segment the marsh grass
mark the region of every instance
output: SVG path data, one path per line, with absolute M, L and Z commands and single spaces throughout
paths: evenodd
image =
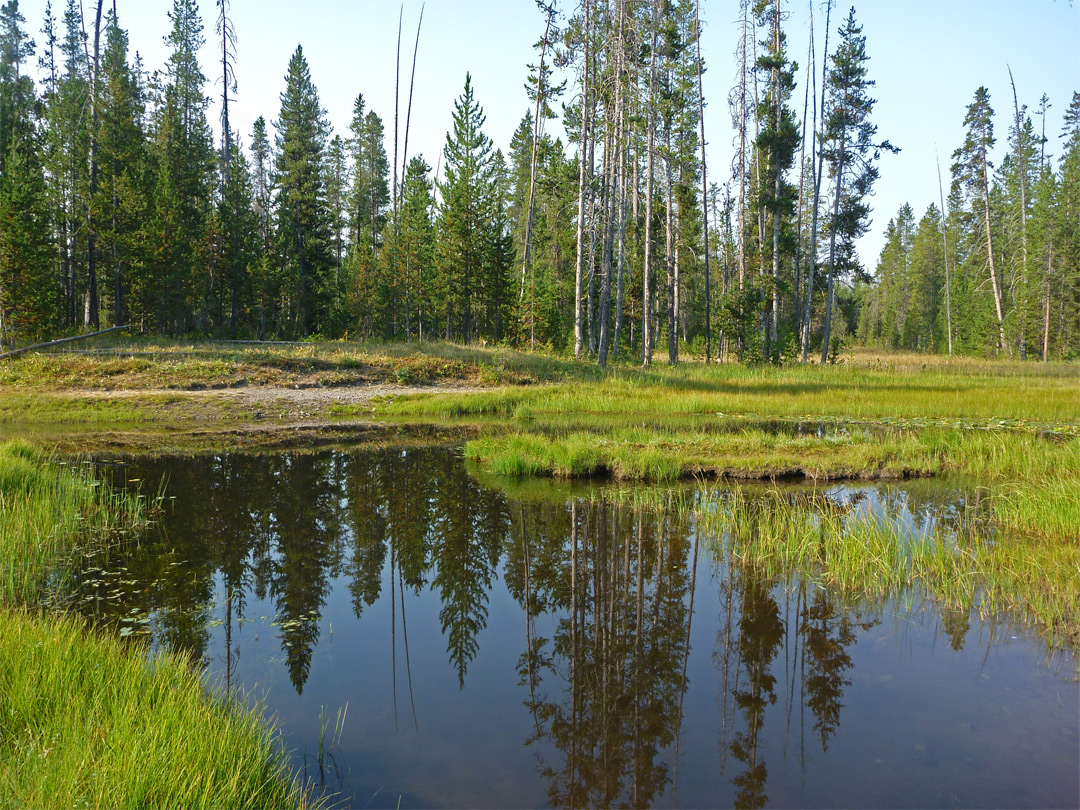
M 882 365 L 752 367 L 733 365 L 686 365 L 675 368 L 613 368 L 603 380 L 580 379 L 561 384 L 526 388 L 504 388 L 471 394 L 419 395 L 398 398 L 382 407 L 380 412 L 436 416 L 499 415 L 521 419 L 578 414 L 754 415 L 761 418 L 842 418 L 852 420 L 907 420 L 910 426 L 973 427 L 1050 425 L 1075 428 L 1080 421 L 1080 386 L 1075 371 L 1018 364 L 937 364 L 924 370 Z
M 990 530 L 971 517 L 950 528 L 938 523 L 914 527 L 899 517 L 852 510 L 825 497 L 772 491 L 752 499 L 738 489 L 706 495 L 696 510 L 697 528 L 718 557 L 729 558 L 786 581 L 797 575 L 845 597 L 879 599 L 914 591 L 925 593 L 945 607 L 989 615 L 1008 615 L 1035 626 L 1051 648 L 1080 643 L 1080 546 L 1066 538 L 1050 538 Z
M 207 694 L 205 681 L 188 661 L 177 655 L 158 653 L 148 660 L 129 644 L 107 634 L 93 631 L 77 618 L 37 615 L 19 610 L 0 611 L 0 807 L 303 807 L 305 796 L 293 780 L 272 726 L 264 722 L 259 709 L 245 709 L 236 700 Z
M 0 603 L 32 605 L 42 600 L 47 593 L 63 592 L 72 565 L 80 554 L 107 552 L 109 546 L 123 537 L 135 535 L 147 524 L 152 507 L 143 496 L 128 492 L 116 492 L 100 483 L 86 465 L 64 463 L 20 440 L 0 444 Z
M 211 694 L 195 666 L 180 656 L 161 653 L 148 658 L 145 649 L 59 612 L 73 571 L 86 556 L 104 560 L 117 542 L 132 542 L 153 514 L 154 504 L 129 491 L 115 491 L 98 480 L 88 466 L 65 463 L 21 441 L 0 442 L 0 807 L 294 807 L 307 801 L 290 776 L 272 726 L 263 723 L 259 710 L 246 709 L 232 698 Z

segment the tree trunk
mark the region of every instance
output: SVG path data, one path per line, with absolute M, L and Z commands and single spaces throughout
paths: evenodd
M 939 197 L 941 202 L 942 228 L 944 251 L 944 266 L 946 278 L 946 284 L 945 288 L 946 298 L 947 331 L 949 356 L 953 355 L 953 334 L 951 318 L 951 281 L 949 271 L 949 257 L 947 233 L 948 216 L 946 212 L 940 168 L 940 163 L 938 162 Z
M 704 116 L 704 101 L 702 75 L 701 30 L 700 0 L 695 1 L 695 31 L 697 47 L 697 77 L 699 97 L 699 119 L 701 154 L 703 231 L 704 239 L 705 307 L 705 331 L 706 335 L 705 358 L 706 365 L 710 362 L 712 342 L 711 335 L 711 286 L 710 263 L 708 194 L 706 160 L 706 146 Z
M 1027 360 L 1026 322 L 1027 312 L 1027 269 L 1028 257 L 1026 187 L 1026 169 L 1022 135 L 1022 125 L 1015 84 L 1010 67 L 1009 69 L 1010 81 L 1013 90 L 1016 132 L 1018 169 L 1020 174 L 1022 263 L 1020 286 L 1019 323 L 1019 352 L 1021 360 Z
M 651 9 L 651 34 L 649 77 L 649 92 L 647 102 L 647 137 L 645 209 L 645 234 L 643 280 L 642 317 L 642 363 L 646 366 L 651 364 L 653 351 L 652 304 L 653 269 L 652 264 L 655 133 L 656 116 L 655 111 L 656 57 L 658 17 L 657 5 L 660 0 L 654 0 Z
M 982 152 L 984 219 L 986 234 L 989 269 L 999 329 L 999 352 L 1008 348 L 1005 338 L 1002 297 L 998 285 L 994 261 L 990 216 L 990 210 L 988 192 L 989 184 L 988 167 L 985 147 Z
M 581 131 L 579 142 L 579 167 L 578 216 L 576 236 L 575 292 L 574 315 L 574 349 L 575 357 L 581 357 L 584 342 L 583 323 L 583 292 L 585 241 L 586 196 L 591 172 L 591 163 L 586 170 L 589 138 L 589 98 L 590 6 L 590 0 L 585 0 L 584 5 L 585 22 L 584 27 L 584 46 L 582 76 Z
M 814 114 L 816 148 L 818 152 L 818 165 L 814 182 L 814 198 L 812 202 L 811 233 L 809 249 L 810 263 L 805 298 L 805 312 L 802 327 L 801 348 L 802 362 L 808 362 L 809 337 L 811 324 L 814 277 L 817 253 L 817 232 L 820 203 L 820 189 L 823 176 L 824 163 L 823 139 L 825 118 L 824 114 L 827 70 L 829 27 L 831 14 L 832 0 L 826 4 L 825 36 L 823 54 L 823 62 L 821 100 L 821 128 L 817 130 L 817 113 L 816 94 L 814 100 Z
M 544 62 L 550 29 L 555 10 L 554 2 L 545 8 L 547 15 L 546 27 L 542 41 L 537 77 L 536 99 L 531 148 L 530 180 L 529 187 L 525 236 L 523 250 L 523 260 L 519 301 L 524 301 L 526 290 L 526 277 L 529 276 L 529 298 L 528 307 L 530 326 L 530 349 L 535 349 L 535 322 L 536 318 L 533 281 L 530 271 L 530 254 L 535 202 L 535 192 L 537 168 L 537 155 L 541 131 L 541 120 L 543 113 Z
M 97 189 L 98 168 L 97 163 L 97 143 L 99 112 L 97 103 L 98 87 L 101 19 L 103 4 L 103 0 L 98 0 L 95 19 L 93 63 L 91 67 L 91 117 L 92 121 L 90 139 L 90 183 L 88 215 L 88 285 L 84 325 L 97 329 L 99 325 L 99 308 L 96 263 L 96 238 L 94 218 L 94 208 Z
M 835 186 L 835 193 L 832 224 L 830 235 L 830 245 L 826 308 L 821 363 L 825 364 L 828 359 L 829 348 L 831 333 L 831 319 L 834 294 L 835 262 L 835 244 L 840 200 L 842 194 L 844 161 L 846 154 L 846 125 L 841 131 L 838 168 L 836 173 Z
M 772 262 L 772 307 L 770 329 L 769 356 L 775 358 L 777 354 L 778 331 L 780 312 L 779 284 L 780 274 L 780 220 L 781 216 L 780 203 L 782 188 L 782 173 L 778 158 L 774 156 L 775 169 L 774 186 L 773 237 Z M 778 137 L 781 130 L 783 107 L 780 68 L 778 63 L 773 66 L 774 100 L 775 106 L 774 125 Z M 780 52 L 780 0 L 776 0 L 773 27 L 773 46 L 777 59 Z

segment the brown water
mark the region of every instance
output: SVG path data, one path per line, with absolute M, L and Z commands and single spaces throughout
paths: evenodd
M 456 447 L 134 460 L 107 468 L 115 481 L 153 492 L 164 478 L 169 499 L 161 525 L 135 551 L 83 572 L 82 608 L 156 644 L 189 651 L 219 685 L 262 699 L 281 724 L 298 771 L 351 807 L 681 806 L 686 807 L 1080 807 L 1080 695 L 1073 652 L 1049 656 L 1030 628 L 936 609 L 915 592 L 875 602 L 845 600 L 808 582 L 770 580 L 713 552 L 683 509 L 635 510 L 605 489 L 506 484 L 470 474 Z M 902 486 L 834 487 L 828 497 L 904 519 L 914 532 L 963 512 L 966 493 L 927 481 Z M 684 488 L 671 501 L 703 497 Z

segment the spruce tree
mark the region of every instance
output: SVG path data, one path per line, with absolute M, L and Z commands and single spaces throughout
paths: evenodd
M 196 329 L 205 329 L 212 276 L 206 275 L 211 263 L 210 229 L 216 157 L 206 113 L 209 101 L 203 91 L 206 80 L 196 57 L 205 39 L 196 0 L 174 0 L 169 16 L 172 26 L 166 42 L 172 49 L 166 68 L 159 104 L 154 116 L 154 163 L 152 269 L 157 330 L 167 333 L 181 333 Z
M 148 207 L 146 137 L 142 127 L 144 100 L 138 77 L 128 62 L 128 36 L 110 12 L 106 27 L 106 44 L 97 88 L 99 117 L 97 136 L 99 172 L 96 197 L 93 202 L 98 240 L 100 274 L 108 293 L 102 298 L 111 299 L 113 325 L 127 323 L 132 302 L 128 300 L 133 283 L 138 294 L 146 288 L 144 247 Z M 144 294 L 136 298 L 135 315 L 142 316 L 148 303 Z

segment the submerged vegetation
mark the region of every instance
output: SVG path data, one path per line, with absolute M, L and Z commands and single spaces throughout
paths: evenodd
M 0 443 L 0 696 L 0 807 L 250 806 L 255 807 L 293 807 L 306 801 L 289 773 L 273 728 L 265 724 L 258 709 L 245 709 L 231 699 L 208 694 L 204 678 L 182 655 L 162 652 L 149 659 L 143 646 L 107 634 L 75 618 L 40 611 L 43 602 L 59 608 L 72 569 L 88 556 L 106 559 L 112 545 L 141 531 L 153 509 L 141 495 L 115 491 L 98 481 L 88 468 L 61 462 L 21 441 Z

